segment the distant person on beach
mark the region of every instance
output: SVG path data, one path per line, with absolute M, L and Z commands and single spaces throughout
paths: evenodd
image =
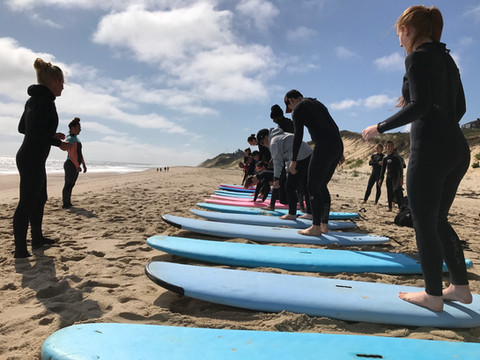
M 31 256 L 27 249 L 27 244 L 26 240 L 29 223 L 32 237 L 32 249 L 40 248 L 45 245 L 52 245 L 55 241 L 44 236 L 42 230 L 44 207 L 47 200 L 47 184 L 45 163 L 50 151 L 51 146 L 55 146 L 65 151 L 70 149 L 74 145 L 62 141 L 66 136 L 62 133 L 56 133 L 59 121 L 55 104 L 55 98 L 61 95 L 64 85 L 64 76 L 62 70 L 57 66 L 46 62 L 38 57 L 34 62 L 38 84 L 29 86 L 27 92 L 30 97 L 27 101 L 18 128 L 19 132 L 25 135 L 23 142 L 15 157 L 20 176 L 20 191 L 19 202 L 13 217 L 13 224 L 15 243 L 14 258 L 25 258 Z
M 375 148 L 376 152 L 372 154 L 368 164 L 373 167 L 372 168 L 371 174 L 369 178 L 366 191 L 364 197 L 363 203 L 366 203 L 371 193 L 371 191 L 374 185 L 376 186 L 375 205 L 377 204 L 381 194 L 381 187 L 378 182 L 380 178 L 384 155 L 383 152 L 383 144 L 377 144 Z
M 294 129 L 293 120 L 289 119 L 284 116 L 284 112 L 278 104 L 274 104 L 271 108 L 270 118 L 274 121 L 273 122 L 277 124 L 279 128 L 281 128 L 284 132 L 293 133 L 294 133 Z
M 449 223 L 447 217 L 458 187 L 469 166 L 470 150 L 458 123 L 466 111 L 465 97 L 459 71 L 445 44 L 440 42 L 443 25 L 443 19 L 440 11 L 435 7 L 413 6 L 405 10 L 396 23 L 398 37 L 407 54 L 405 61 L 406 72 L 402 89 L 403 101 L 400 102 L 401 110 L 386 120 L 365 129 L 362 134 L 365 140 L 369 140 L 383 132 L 410 124 L 410 156 L 407 174 L 407 186 L 409 203 L 425 285 L 425 291 L 399 294 L 401 299 L 427 308 L 434 311 L 442 311 L 444 301 L 458 301 L 465 304 L 472 302 L 462 245 L 456 233 Z M 450 273 L 450 285 L 442 291 L 442 266 L 444 260 Z
M 79 174 L 82 170 L 81 166 L 83 166 L 83 172 L 86 173 L 87 169 L 82 151 L 82 145 L 78 137 L 77 137 L 81 131 L 80 118 L 76 117 L 69 123 L 69 134 L 66 139 L 66 141 L 74 145 L 68 152 L 68 156 L 64 164 L 65 182 L 62 193 L 63 203 L 62 208 L 67 209 L 73 206 L 71 202 L 71 196 L 73 188 L 74 187 Z
M 291 113 L 295 128 L 292 159 L 290 163 L 290 173 L 295 174 L 297 165 L 299 151 L 302 145 L 304 127 L 308 128 L 314 147 L 308 169 L 307 189 L 310 197 L 310 204 L 312 208 L 313 221 L 311 227 L 299 231 L 300 234 L 317 236 L 328 231 L 328 222 L 331 200 L 327 186 L 338 164 L 343 163 L 343 144 L 338 127 L 325 106 L 315 98 L 306 98 L 297 90 L 292 90 L 286 93 L 284 100 L 286 107 L 286 113 Z
M 281 216 L 280 219 L 296 219 L 297 207 L 299 197 L 298 194 L 303 194 L 307 191 L 307 214 L 301 217 L 311 218 L 311 211 L 310 204 L 308 200 L 308 193 L 306 188 L 308 168 L 312 151 L 309 145 L 304 142 L 302 142 L 297 153 L 297 164 L 295 173 L 287 173 L 286 188 L 289 210 L 288 214 Z M 280 186 L 279 181 L 283 166 L 289 167 L 293 151 L 294 135 L 291 133 L 284 133 L 281 128 L 262 129 L 258 132 L 257 137 L 258 141 L 270 149 L 272 155 L 274 166 L 274 188 L 279 190 Z M 275 201 L 272 198 L 271 202 Z
M 395 151 L 395 147 L 392 141 L 386 141 L 386 154 L 383 158 L 383 160 L 377 186 L 381 187 L 386 174 L 386 182 L 388 207 L 388 211 L 392 211 L 394 201 L 400 210 L 402 206 L 403 196 L 403 180 L 405 163 L 402 157 Z

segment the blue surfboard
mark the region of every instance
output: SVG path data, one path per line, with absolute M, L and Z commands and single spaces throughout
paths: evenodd
M 167 253 L 200 261 L 232 266 L 253 267 L 270 267 L 293 271 L 300 271 L 334 273 L 342 272 L 359 273 L 368 272 L 392 274 L 406 274 L 421 273 L 421 267 L 416 260 L 406 255 L 397 253 L 339 250 L 263 245 L 247 244 L 230 242 L 214 241 L 159 235 L 150 237 L 146 241 L 148 245 L 156 249 Z M 470 260 L 466 260 L 467 268 L 473 265 Z M 443 271 L 447 271 L 445 264 Z
M 230 185 L 222 184 L 218 186 L 220 190 L 224 190 L 234 192 L 250 193 L 254 193 L 255 192 L 255 188 L 251 188 L 245 189 L 244 187 L 237 185 Z
M 253 199 L 254 195 L 254 193 L 248 193 L 234 192 L 222 190 L 216 190 L 215 189 L 214 194 L 218 195 L 234 197 L 239 198 L 244 198 Z M 271 198 L 271 194 L 269 194 L 268 197 L 269 200 Z M 260 198 L 262 197 L 260 196 L 259 196 Z
M 318 360 L 321 353 L 321 359 L 349 360 L 356 359 L 427 360 L 472 359 L 479 358 L 480 344 L 472 343 L 426 340 L 373 336 L 283 332 L 197 328 L 139 324 L 101 323 L 93 323 L 68 326 L 55 332 L 44 341 L 42 348 L 42 360 L 139 359 L 154 359 L 177 360 L 181 359 L 236 360 L 280 360 L 287 359 Z
M 228 238 L 243 238 L 256 241 L 265 242 L 299 243 L 323 245 L 334 244 L 343 246 L 354 245 L 372 245 L 388 243 L 390 238 L 383 236 L 356 233 L 338 232 L 330 231 L 320 236 L 308 236 L 298 234 L 298 229 L 238 224 L 215 222 L 194 219 L 165 214 L 161 216 L 164 221 L 176 227 L 198 233 Z
M 242 224 L 253 225 L 276 227 L 277 226 L 282 226 L 300 229 L 304 229 L 310 227 L 312 224 L 312 220 L 298 218 L 295 220 L 283 220 L 278 217 L 253 215 L 247 214 L 235 214 L 192 209 L 189 211 L 198 216 L 209 220 L 222 222 Z M 330 230 L 337 230 L 355 228 L 356 224 L 349 221 L 340 221 L 328 220 L 328 226 Z
M 198 206 L 205 209 L 214 211 L 241 214 L 250 214 L 263 215 L 280 216 L 284 215 L 288 213 L 288 209 L 277 209 L 274 211 L 265 210 L 261 208 L 251 207 L 246 207 L 223 205 L 215 204 L 211 203 L 202 202 L 195 204 Z M 341 212 L 330 212 L 329 219 L 334 220 L 346 220 L 355 218 L 359 218 L 359 213 Z M 303 215 L 304 213 L 297 211 L 297 215 Z
M 219 304 L 259 311 L 270 312 L 286 311 L 314 316 L 326 317 L 348 321 L 357 321 L 400 325 L 405 326 L 424 326 L 462 328 L 480 327 L 480 295 L 474 295 L 472 304 L 462 304 L 458 302 L 445 302 L 443 312 L 435 312 L 402 300 L 398 296 L 398 292 L 412 292 L 423 291 L 423 288 L 388 284 L 270 273 L 178 264 L 165 262 L 151 262 L 145 268 L 146 274 L 152 281 L 167 289 L 192 298 Z

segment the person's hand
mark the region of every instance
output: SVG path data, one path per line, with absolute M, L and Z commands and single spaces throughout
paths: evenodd
M 345 158 L 343 154 L 338 164 L 338 166 L 340 166 L 345 162 Z
M 378 128 L 377 130 L 377 125 L 373 125 L 368 127 L 362 131 L 362 136 L 365 141 L 369 141 L 374 137 L 379 135 Z
M 380 188 L 383 182 L 383 180 L 379 179 L 377 185 L 378 183 L 378 185 Z
M 401 185 L 399 186 L 403 186 L 403 181 L 404 183 L 403 178 L 403 176 L 400 180 L 399 184 Z
M 295 175 L 297 173 L 296 166 L 297 162 L 295 161 L 291 161 L 289 167 L 289 172 L 293 175 Z
M 279 189 L 280 188 L 280 184 L 279 180 L 275 180 L 273 184 L 273 186 L 275 189 Z
M 59 147 L 60 147 L 61 150 L 65 151 L 70 150 L 73 146 L 73 144 L 69 142 L 62 142 Z
M 64 140 L 66 138 L 65 134 L 58 132 L 60 133 L 56 133 L 54 136 L 54 138 L 60 140 Z
M 379 161 L 378 164 L 379 165 L 383 165 L 383 161 Z
M 80 172 L 78 173 L 82 172 L 82 168 L 80 166 L 77 168 L 77 172 Z
M 87 172 L 87 168 L 86 165 L 83 165 L 83 172 L 86 173 Z

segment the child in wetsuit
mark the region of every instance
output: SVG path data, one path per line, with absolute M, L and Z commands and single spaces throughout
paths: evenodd
M 392 141 L 387 141 L 386 148 L 387 155 L 383 158 L 383 162 L 380 175 L 380 179 L 378 181 L 378 186 L 381 187 L 386 172 L 387 173 L 386 180 L 388 207 L 388 211 L 392 212 L 393 202 L 396 202 L 400 210 L 403 199 L 403 169 L 405 165 L 403 158 L 395 152 L 395 148 Z

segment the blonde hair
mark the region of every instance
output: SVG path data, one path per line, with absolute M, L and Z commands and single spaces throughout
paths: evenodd
M 430 38 L 433 42 L 439 42 L 441 38 L 443 27 L 443 18 L 439 9 L 433 6 L 429 7 L 421 5 L 415 5 L 406 9 L 398 19 L 395 25 L 396 25 L 397 30 L 402 26 L 407 26 L 413 28 L 415 32 L 415 36 L 412 40 L 411 44 L 408 45 L 407 54 L 415 50 L 418 45 L 416 44 L 419 38 L 424 37 Z
M 51 62 L 45 62 L 42 58 L 37 58 L 34 62 L 34 67 L 36 71 L 37 79 L 38 84 L 44 85 L 48 85 L 51 80 L 61 79 L 63 82 L 64 78 L 63 71 L 57 66 L 50 63 Z

